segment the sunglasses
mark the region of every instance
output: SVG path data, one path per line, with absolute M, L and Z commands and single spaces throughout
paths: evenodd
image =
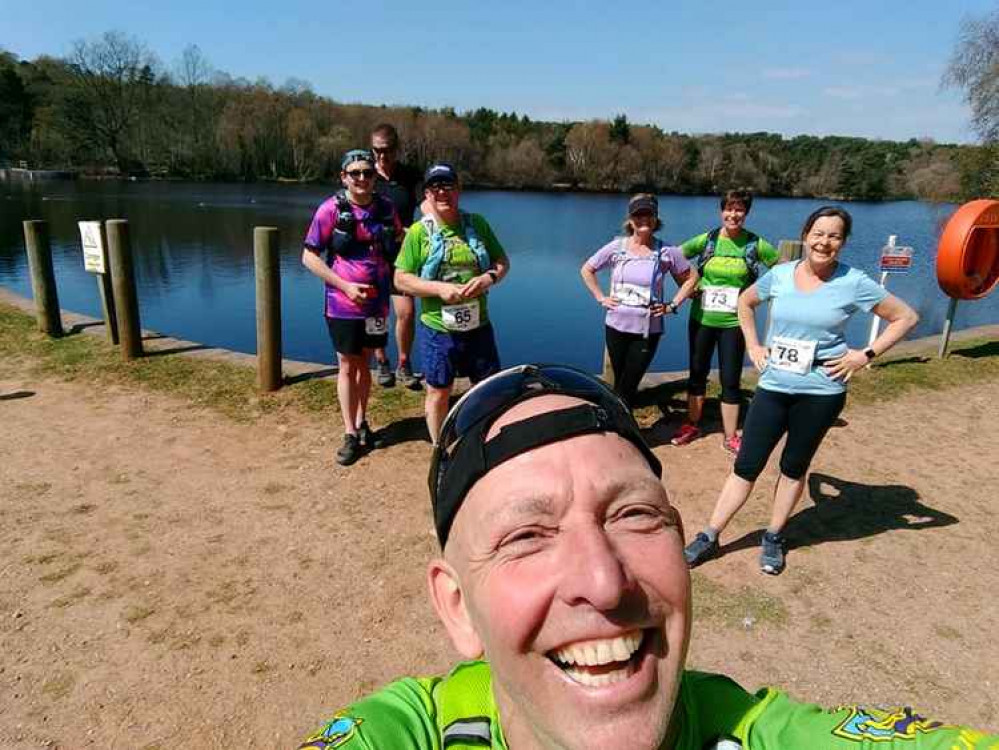
M 645 443 L 638 426 L 626 404 L 601 380 L 576 368 L 560 365 L 523 365 L 504 370 L 477 384 L 460 398 L 445 418 L 432 459 L 429 477 L 429 486 L 438 536 L 442 546 L 446 541 L 453 519 L 467 492 L 478 479 L 500 463 L 533 448 L 577 435 L 596 432 L 613 432 L 631 441 L 642 453 L 657 476 L 662 476 L 661 464 Z M 485 437 L 495 419 L 519 402 L 545 394 L 560 394 L 574 397 L 588 403 L 579 406 L 547 413 L 504 427 L 497 436 L 486 442 Z
M 372 147 L 372 151 L 377 155 L 383 155 L 396 152 L 396 147 L 390 147 Z
M 456 186 L 454 183 L 446 182 L 438 182 L 427 186 L 427 189 L 434 193 L 440 193 L 455 191 Z
M 367 169 L 358 169 L 346 170 L 346 174 L 353 179 L 357 180 L 362 178 L 369 179 L 374 176 L 376 170 L 369 168 Z

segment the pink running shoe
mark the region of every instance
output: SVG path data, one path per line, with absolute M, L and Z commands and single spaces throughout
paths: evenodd
M 675 446 L 681 446 L 686 445 L 701 436 L 701 430 L 695 425 L 685 422 L 671 439 L 671 444 Z
M 730 438 L 724 439 L 722 445 L 723 449 L 732 455 L 737 456 L 741 447 L 741 436 L 737 434 Z

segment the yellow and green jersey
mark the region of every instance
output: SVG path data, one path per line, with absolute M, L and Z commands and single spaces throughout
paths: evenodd
M 730 301 L 735 299 L 740 291 L 754 283 L 745 259 L 747 245 L 754 239 L 757 243 L 756 254 L 760 267 L 759 276 L 778 262 L 779 256 L 777 249 L 764 239 L 743 230 L 735 240 L 719 233 L 713 254 L 700 271 L 701 277 L 698 283 L 698 289 L 702 293 L 694 298 L 690 314 L 693 319 L 704 326 L 719 328 L 730 328 L 739 326 L 737 314 L 730 303 L 727 310 L 723 303 L 710 310 L 710 301 L 705 295 L 724 299 L 724 295 L 718 295 L 715 291 L 733 290 Z M 710 231 L 686 240 L 681 246 L 684 257 L 690 260 L 699 256 L 708 248 Z
M 672 750 L 798 750 L 803 748 L 829 750 L 953 750 L 999 750 L 999 737 L 928 719 L 905 707 L 888 709 L 850 706 L 827 710 L 814 705 L 796 702 L 780 691 L 767 688 L 751 695 L 729 678 L 719 675 L 688 671 L 683 674 L 676 709 L 679 730 Z M 338 713 L 300 747 L 313 750 L 466 750 L 487 748 L 507 750 L 492 691 L 490 666 L 484 661 L 461 662 L 445 677 L 401 679 Z

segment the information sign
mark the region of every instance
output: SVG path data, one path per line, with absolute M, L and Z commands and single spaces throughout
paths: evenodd
M 102 274 L 106 273 L 106 255 L 100 221 L 82 221 L 78 223 L 80 231 L 83 250 L 85 270 L 89 272 Z

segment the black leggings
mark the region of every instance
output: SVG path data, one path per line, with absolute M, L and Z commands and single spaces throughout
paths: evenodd
M 655 354 L 662 334 L 651 334 L 647 337 L 641 334 L 625 333 L 605 325 L 606 337 L 606 345 L 614 376 L 614 390 L 626 403 L 629 407 L 633 407 L 639 385 Z
M 783 435 L 787 432 L 787 439 L 780 461 L 780 472 L 789 478 L 796 480 L 804 476 L 825 435 L 844 407 L 847 394 L 790 394 L 758 388 L 750 406 L 745 420 L 740 451 L 735 462 L 734 473 L 749 482 L 754 482 L 765 467 L 771 453 Z
M 690 317 L 688 326 L 689 340 L 689 379 L 688 394 L 695 396 L 704 396 L 713 353 L 717 345 L 721 385 L 722 389 L 721 402 L 729 404 L 741 404 L 740 384 L 746 348 L 740 327 L 719 328 L 702 325 Z

